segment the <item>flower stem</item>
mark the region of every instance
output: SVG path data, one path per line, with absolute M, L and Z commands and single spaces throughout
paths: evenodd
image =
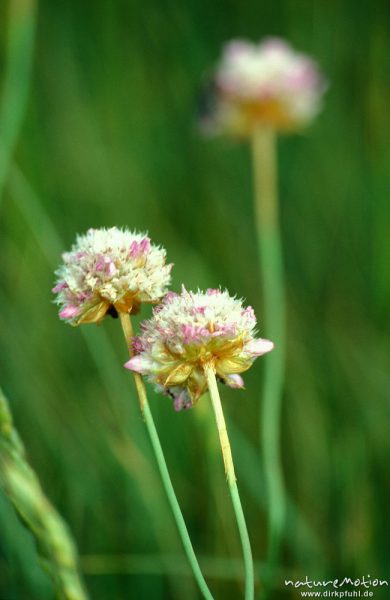
M 62 518 L 46 497 L 36 475 L 26 460 L 23 444 L 14 426 L 8 404 L 0 389 L 0 489 L 7 495 L 19 517 L 34 536 L 42 565 L 52 579 L 58 600 L 87 600 L 87 595 L 78 572 L 78 558 L 76 548 L 66 525 Z
M 258 248 L 263 290 L 265 334 L 275 342 L 275 350 L 265 359 L 264 394 L 260 419 L 260 426 L 265 475 L 268 497 L 268 520 L 269 530 L 268 565 L 271 572 L 278 560 L 285 519 L 286 503 L 282 469 L 280 430 L 281 410 L 284 374 L 285 334 L 285 299 L 282 248 L 278 214 L 276 133 L 273 128 L 259 127 L 253 132 L 252 143 L 253 165 L 255 192 L 255 206 Z
M 244 557 L 245 579 L 245 600 L 253 600 L 254 594 L 254 575 L 252 554 L 248 532 L 239 495 L 237 486 L 231 449 L 222 407 L 217 384 L 213 365 L 207 364 L 204 368 L 205 375 L 207 379 L 209 391 L 215 415 L 216 422 L 219 435 L 224 464 L 227 480 L 238 527 Z
M 141 376 L 137 373 L 133 373 L 134 379 L 142 413 L 151 442 L 160 473 L 163 484 L 179 533 L 188 559 L 196 581 L 203 596 L 207 600 L 213 600 L 213 597 L 201 572 L 188 532 L 170 477 L 161 445 L 149 405 L 144 384 Z M 132 350 L 132 339 L 134 335 L 131 320 L 129 315 L 124 313 L 119 313 L 121 323 L 125 339 L 131 356 L 133 355 Z

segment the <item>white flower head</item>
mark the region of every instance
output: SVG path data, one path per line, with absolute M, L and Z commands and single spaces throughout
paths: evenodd
M 124 365 L 131 370 L 147 376 L 150 382 L 154 383 L 157 390 L 171 396 L 176 410 L 192 406 L 207 389 L 207 382 L 204 372 L 204 367 L 207 363 L 212 365 L 218 378 L 232 388 L 243 388 L 243 381 L 239 374 L 249 369 L 255 358 L 273 349 L 273 343 L 264 339 L 255 338 L 256 319 L 252 307 L 243 308 L 242 301 L 230 296 L 227 291 L 210 289 L 205 292 L 189 292 L 183 287 L 181 294 L 170 292 L 166 295 L 162 303 L 155 308 L 151 319 L 144 321 L 141 326 L 141 335 L 133 340 L 135 356 Z
M 71 251 L 63 254 L 63 263 L 56 272 L 57 281 L 53 291 L 57 296 L 55 301 L 60 306 L 59 317 L 73 325 L 100 322 L 107 313 L 117 317 L 117 312 L 134 313 L 138 311 L 141 303 L 157 303 L 164 295 L 170 282 L 170 273 L 172 265 L 166 265 L 166 253 L 164 249 L 152 244 L 146 233 L 138 233 L 113 227 L 108 229 L 89 229 L 86 234 L 77 236 L 76 243 L 72 246 Z
M 215 114 L 211 119 L 210 128 L 217 132 L 226 132 L 238 135 L 250 135 L 256 125 L 261 124 L 273 127 L 278 130 L 287 131 L 298 129 L 310 122 L 321 108 L 321 100 L 326 87 L 326 83 L 315 62 L 309 57 L 296 51 L 286 42 L 278 38 L 268 38 L 257 44 L 243 40 L 234 40 L 226 44 L 215 74 L 216 98 Z

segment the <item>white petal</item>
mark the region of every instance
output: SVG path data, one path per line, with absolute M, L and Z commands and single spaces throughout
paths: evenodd
M 240 389 L 244 388 L 244 381 L 242 377 L 238 374 L 229 374 L 231 375 L 226 375 L 224 379 L 225 383 L 231 388 L 236 389 Z
M 259 338 L 260 339 L 255 339 L 245 345 L 245 351 L 254 356 L 257 357 L 269 352 L 274 349 L 274 344 L 270 340 Z

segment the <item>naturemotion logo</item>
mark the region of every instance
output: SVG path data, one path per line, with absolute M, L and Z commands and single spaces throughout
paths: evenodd
M 369 575 L 364 575 L 360 578 L 355 578 L 345 577 L 340 579 L 320 580 L 311 579 L 306 575 L 305 579 L 301 580 L 285 580 L 285 586 L 300 589 L 301 597 L 316 598 L 374 598 L 374 589 L 388 587 L 390 583 L 385 579 L 373 578 Z

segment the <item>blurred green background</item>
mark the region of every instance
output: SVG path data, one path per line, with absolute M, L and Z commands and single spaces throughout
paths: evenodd
M 272 2 L 184 0 L 66 2 L 5 0 L 0 5 L 0 240 L 0 342 L 1 380 L 31 461 L 47 493 L 69 523 L 78 544 L 87 585 L 93 600 L 198 598 L 158 476 L 129 374 L 121 367 L 127 355 L 118 322 L 106 319 L 103 325 L 74 329 L 59 322 L 52 300 L 53 271 L 77 234 L 91 227 L 117 225 L 149 231 L 153 241 L 164 245 L 174 266 L 172 289 L 225 286 L 254 306 L 264 335 L 253 214 L 250 152 L 248 145 L 201 138 L 196 129 L 196 99 L 226 40 L 239 36 L 256 40 L 268 34 L 285 36 L 299 49 L 316 57 L 330 82 L 322 114 L 304 135 L 281 138 L 279 145 L 281 211 L 288 304 L 288 355 L 282 426 L 284 471 L 289 500 L 282 564 L 274 582 L 274 600 L 300 597 L 283 587 L 286 576 L 320 578 L 369 575 L 389 579 L 389 372 L 388 368 L 390 209 L 386 177 L 390 164 L 386 67 L 388 60 L 385 2 L 364 0 L 318 2 L 282 0 Z M 226 485 L 210 405 L 205 396 L 194 411 L 175 414 L 168 399 L 148 391 L 174 484 L 200 561 L 216 597 L 228 600 L 243 597 L 241 552 Z M 246 375 L 246 392 L 222 391 L 237 473 L 259 578 L 267 548 L 266 499 L 262 476 L 258 418 L 263 366 L 260 359 Z M 53 596 L 51 584 L 38 565 L 34 545 L 5 498 L 0 496 L 0 600 L 50 600 Z M 387 598 L 387 592 L 376 592 L 375 599 Z

